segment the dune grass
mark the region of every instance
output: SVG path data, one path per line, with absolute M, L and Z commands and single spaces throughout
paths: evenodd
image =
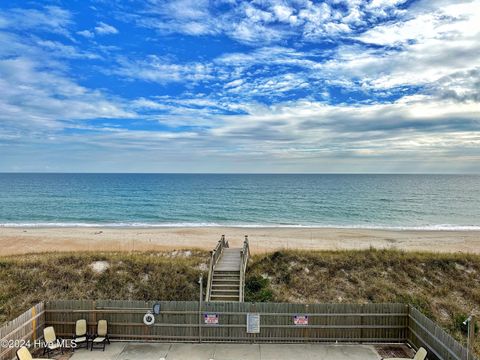
M 198 279 L 201 274 L 206 274 L 207 252 L 189 251 L 174 251 L 155 253 L 55 253 L 5 257 L 0 257 L 0 323 L 13 318 L 27 309 L 32 305 L 41 301 L 53 299 L 80 299 L 145 300 L 157 299 L 166 300 L 190 300 L 198 298 Z
M 255 256 L 250 261 L 246 282 L 246 301 L 265 301 L 307 303 L 330 302 L 360 303 L 375 302 L 400 302 L 411 303 L 461 341 L 465 342 L 465 334 L 461 324 L 466 316 L 472 312 L 480 314 L 480 255 L 419 253 L 372 249 L 359 251 L 281 251 Z M 170 251 L 154 253 L 53 253 L 6 257 L 0 257 L 0 323 L 13 318 L 39 301 L 53 299 L 198 300 L 198 278 L 202 273 L 206 278 L 209 258 L 208 252 L 198 251 Z M 480 353 L 480 347 L 477 343 L 475 352 Z
M 246 292 L 249 300 L 306 303 L 343 302 L 347 303 L 390 302 L 410 303 L 439 324 L 457 339 L 465 343 L 465 327 L 461 324 L 470 313 L 480 314 L 480 255 L 452 254 L 415 253 L 390 250 L 370 250 L 361 251 L 280 251 L 264 255 L 254 256 L 250 264 Z M 477 354 L 480 354 L 480 340 L 475 347 Z

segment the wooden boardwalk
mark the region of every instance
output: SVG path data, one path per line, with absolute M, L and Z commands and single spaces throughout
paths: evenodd
M 242 248 L 225 248 L 221 256 L 214 269 L 214 271 L 234 271 L 239 272 L 241 263 L 241 254 Z
M 246 267 L 249 255 L 248 239 L 246 236 L 243 248 L 231 248 L 223 235 L 222 238 L 212 252 L 207 289 L 206 301 L 238 301 L 243 302 L 244 283 Z

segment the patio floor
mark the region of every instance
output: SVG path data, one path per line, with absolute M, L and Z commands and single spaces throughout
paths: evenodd
M 91 351 L 84 349 L 79 349 L 72 355 L 71 360 L 169 360 L 288 360 L 371 360 L 377 360 L 381 358 L 373 346 L 365 345 L 336 345 L 314 344 L 209 344 L 167 343 L 125 343 L 117 342 L 107 346 L 105 352 L 98 350 Z

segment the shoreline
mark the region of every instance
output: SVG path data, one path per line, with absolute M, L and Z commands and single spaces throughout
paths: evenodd
M 232 247 L 241 247 L 245 235 L 249 235 L 250 245 L 252 253 L 261 253 L 284 249 L 315 250 L 355 250 L 372 248 L 381 249 L 395 249 L 409 251 L 480 253 L 480 230 L 404 230 L 320 227 L 239 227 L 150 227 L 146 228 L 136 227 L 93 227 L 0 227 L 0 256 L 59 251 L 57 252 L 82 251 L 156 251 L 180 249 L 191 249 L 212 250 L 223 233 Z
M 134 224 L 101 224 L 103 223 L 94 224 L 44 223 L 7 223 L 5 224 L 0 224 L 0 229 L 113 229 L 126 230 L 173 229 L 275 229 L 303 229 L 308 230 L 312 229 L 317 230 L 321 229 L 330 230 L 356 230 L 389 231 L 459 231 L 466 232 L 473 231 L 480 232 L 480 225 L 438 225 L 416 226 L 373 226 L 353 225 L 349 226 L 333 225 L 289 225 L 275 224 L 271 225 L 265 224 L 250 224 L 246 225 L 240 224 L 227 225 L 195 223 L 161 224 L 148 224 L 144 223 Z

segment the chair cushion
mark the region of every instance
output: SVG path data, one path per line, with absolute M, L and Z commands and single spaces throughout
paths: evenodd
M 417 352 L 414 358 L 414 360 L 423 360 L 425 359 L 427 355 L 427 350 L 422 347 L 420 347 Z
M 54 350 L 60 348 L 61 346 L 58 342 L 54 342 L 54 343 L 47 344 L 47 347 L 52 350 Z
M 50 327 L 48 327 L 44 328 L 44 338 L 45 342 L 49 343 L 53 343 L 57 340 L 54 329 L 51 325 Z
M 95 337 L 97 338 L 93 339 L 93 342 L 98 343 L 104 342 L 106 339 L 105 337 Z
M 85 319 L 80 319 L 82 320 L 77 320 L 76 325 L 75 333 L 77 336 L 81 336 L 86 334 L 87 332 L 87 324 Z
M 84 335 L 83 337 L 77 337 L 74 339 L 76 343 L 79 343 L 87 341 L 87 339 Z
M 97 334 L 100 336 L 106 336 L 107 334 L 107 329 L 108 325 L 106 320 L 100 320 L 98 321 L 97 330 Z
M 18 350 L 17 351 L 17 357 L 21 360 L 33 360 L 31 355 L 29 351 L 26 347 L 22 347 Z

